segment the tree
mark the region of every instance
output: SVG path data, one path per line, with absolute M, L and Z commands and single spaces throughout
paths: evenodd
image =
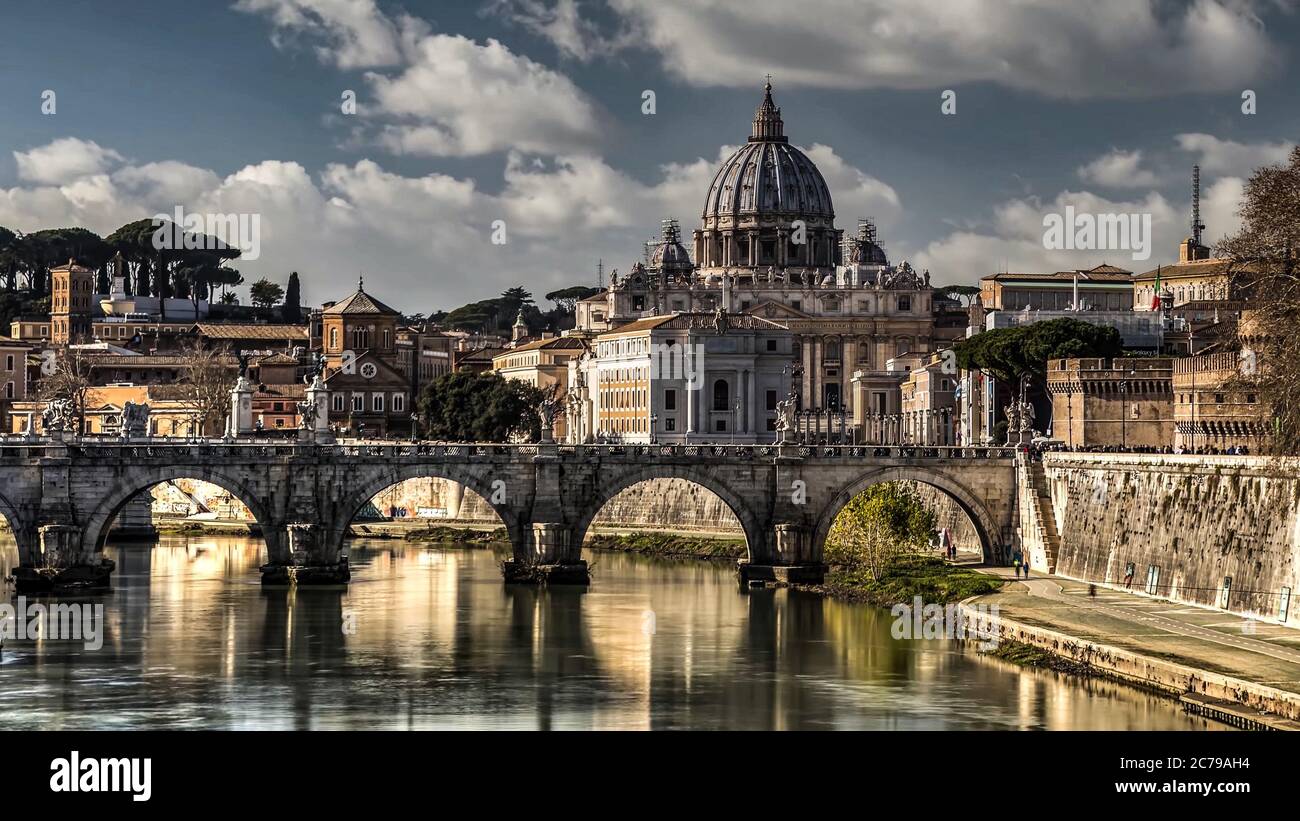
M 936 289 L 939 294 L 950 299 L 960 301 L 964 300 L 964 305 L 969 307 L 980 294 L 980 288 L 976 286 L 956 285 L 951 285 Z
M 230 354 L 205 347 L 197 340 L 185 344 L 178 355 L 182 358 L 184 376 L 180 384 L 180 400 L 197 434 L 202 435 L 220 433 L 230 412 L 230 394 L 237 376 L 237 363 Z
M 599 288 L 588 286 L 573 286 L 548 293 L 544 297 L 556 304 L 559 309 L 566 313 L 571 314 L 575 311 L 577 302 L 601 292 Z
M 66 400 L 71 401 L 76 422 L 76 434 L 84 432 L 86 403 L 90 388 L 89 367 L 77 350 L 69 348 L 56 355 L 53 372 L 42 376 L 37 386 L 37 395 L 42 401 Z
M 540 423 L 537 412 L 546 395 L 544 391 L 521 381 L 506 379 L 492 372 L 477 374 L 462 371 L 446 374 L 427 384 L 419 399 L 419 411 L 425 432 L 430 438 L 453 441 L 500 442 L 524 440 L 535 441 L 540 437 Z
M 283 287 L 264 278 L 254 283 L 250 288 L 250 299 L 255 306 L 262 308 L 270 308 L 283 300 L 284 294 Z
M 900 556 L 918 551 L 928 544 L 936 529 L 937 517 L 911 485 L 901 482 L 886 482 L 872 486 L 849 501 L 835 518 L 827 538 L 826 555 L 828 561 L 868 573 L 876 582 Z
M 1112 358 L 1123 355 L 1122 337 L 1114 327 L 1095 325 L 1070 318 L 1063 318 L 1014 327 L 989 330 L 960 341 L 954 345 L 958 365 L 963 369 L 980 371 L 1008 384 L 1016 384 L 1021 376 L 1028 374 L 1041 384 L 1045 381 L 1048 359 L 1087 357 Z
M 1300 324 L 1300 199 L 1300 145 L 1292 149 L 1286 164 L 1258 168 L 1246 183 L 1239 211 L 1243 226 L 1237 234 L 1222 240 L 1216 251 L 1234 262 L 1229 284 L 1234 296 L 1244 298 L 1250 307 L 1242 316 L 1242 336 L 1249 338 L 1258 367 L 1242 369 L 1230 389 L 1257 393 L 1273 427 L 1269 448 L 1282 454 L 1300 454 L 1300 373 L 1292 366 L 1300 355 L 1300 337 L 1295 333 Z
M 292 271 L 289 276 L 284 297 L 284 305 L 281 312 L 281 317 L 284 322 L 296 324 L 302 322 L 301 305 L 301 287 L 298 272 Z

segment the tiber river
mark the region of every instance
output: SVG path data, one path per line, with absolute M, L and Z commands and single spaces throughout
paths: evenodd
M 1021 668 L 978 655 L 972 646 L 941 640 L 894 641 L 888 611 L 778 589 L 741 590 L 726 563 L 660 560 L 613 553 L 592 554 L 593 583 L 588 591 L 504 586 L 493 550 L 481 548 L 431 548 L 393 540 L 353 543 L 353 581 L 346 590 L 263 590 L 259 583 L 262 544 L 253 538 L 165 537 L 160 546 L 109 546 L 118 566 L 112 591 L 77 600 L 104 603 L 104 646 L 92 652 L 77 642 L 8 640 L 0 653 L 0 729 L 202 728 L 207 729 L 1095 729 L 1114 730 L 1215 729 L 1219 726 L 1185 714 L 1173 703 L 1125 686 Z M 7 574 L 17 553 L 9 540 L 0 549 L 0 573 Z

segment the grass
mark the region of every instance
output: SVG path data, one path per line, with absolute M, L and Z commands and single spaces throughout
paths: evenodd
M 825 583 L 816 589 L 835 596 L 885 606 L 910 602 L 919 595 L 925 603 L 943 604 L 959 601 L 971 596 L 993 593 L 1000 589 L 1004 581 L 967 568 L 952 565 L 935 556 L 907 555 L 899 558 L 876 580 L 866 570 L 849 567 L 836 567 L 831 570 Z
M 702 558 L 739 558 L 745 556 L 746 548 L 744 541 L 739 539 L 722 539 L 663 532 L 636 532 L 624 534 L 597 534 L 588 538 L 584 546 L 591 549 L 633 552 L 659 556 L 686 556 Z
M 408 531 L 401 536 L 405 541 L 414 542 L 444 544 L 476 544 L 509 543 L 509 538 L 505 527 L 500 527 L 490 531 L 484 530 L 469 529 L 438 525 Z

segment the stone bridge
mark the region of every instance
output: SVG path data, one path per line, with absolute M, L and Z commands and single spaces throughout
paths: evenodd
M 269 561 L 262 569 L 263 583 L 343 583 L 349 579 L 346 541 L 351 520 L 373 496 L 393 484 L 416 477 L 435 477 L 458 482 L 483 497 L 503 521 L 514 550 L 504 569 L 507 581 L 588 582 L 580 546 L 600 507 L 625 488 L 648 479 L 677 478 L 695 483 L 718 495 L 738 517 L 747 542 L 747 556 L 739 565 L 745 579 L 821 580 L 824 542 L 835 515 L 856 494 L 879 481 L 910 480 L 929 484 L 950 496 L 972 519 L 988 562 L 1006 562 L 1013 539 L 1017 487 L 1014 451 L 998 448 L 770 445 L 528 445 L 359 442 L 324 444 L 231 439 L 126 441 L 107 437 L 57 438 L 0 442 L 0 511 L 9 521 L 21 558 L 15 576 L 20 590 L 107 585 L 114 565 L 103 557 L 104 540 L 118 514 L 131 499 L 159 482 L 189 477 L 218 485 L 243 502 L 261 526 Z

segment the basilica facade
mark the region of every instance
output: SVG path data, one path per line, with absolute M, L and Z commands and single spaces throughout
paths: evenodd
M 935 349 L 935 323 L 929 274 L 915 271 L 905 262 L 891 266 L 872 223 L 862 219 L 849 235 L 836 226 L 831 192 L 816 165 L 786 138 L 780 109 L 774 104 L 770 82 L 754 117 L 748 141 L 722 163 L 706 193 L 699 228 L 694 231 L 688 249 L 677 220 L 664 220 L 660 238 L 626 274 L 612 273 L 606 290 L 577 304 L 577 332 L 597 337 L 646 318 L 675 314 L 745 314 L 789 329 L 787 376 L 790 390 L 802 410 L 852 411 L 854 373 L 885 372 L 887 360 L 907 354 L 925 354 Z M 765 407 L 755 410 L 754 419 L 766 414 Z M 598 357 L 599 346 L 593 346 L 592 358 Z

